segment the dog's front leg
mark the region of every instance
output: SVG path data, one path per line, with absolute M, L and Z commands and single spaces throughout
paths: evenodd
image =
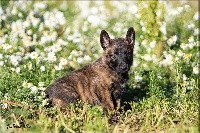
M 112 98 L 114 106 L 114 109 L 117 110 L 120 108 L 121 96 L 121 92 L 119 90 L 115 90 L 112 94 Z

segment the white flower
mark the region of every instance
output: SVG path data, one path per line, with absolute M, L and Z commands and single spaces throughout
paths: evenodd
M 179 57 L 175 57 L 175 61 L 181 60 L 179 58 Z
M 98 13 L 98 9 L 96 7 L 92 7 L 91 10 L 92 15 L 93 14 L 97 14 Z
M 184 54 L 180 49 L 177 53 L 177 56 L 182 57 Z
M 169 50 L 169 53 L 173 55 L 177 54 L 176 53 L 176 51 L 174 50 Z
M 44 106 L 48 104 L 48 100 L 46 99 L 45 98 L 42 102 L 42 106 Z
M 199 35 L 199 29 L 197 28 L 195 29 L 194 30 L 194 35 Z
M 136 5 L 132 4 L 130 5 L 132 6 L 128 6 L 128 11 L 133 14 L 135 15 L 137 13 L 138 9 L 138 7 Z
M 12 60 L 11 63 L 12 65 L 16 66 L 20 63 L 16 60 Z
M 75 43 L 80 43 L 81 41 L 81 39 L 80 38 L 76 38 L 72 40 L 74 44 Z
M 191 6 L 187 4 L 187 5 L 184 6 L 185 10 L 188 11 L 191 9 Z M 182 2 L 183 2 L 183 1 L 182 0 Z M 185 0 L 185 2 L 186 2 L 186 1 Z
M 12 55 L 8 58 L 10 58 L 10 61 L 12 65 L 17 66 L 19 63 L 20 60 L 21 62 L 22 58 L 23 57 L 16 55 Z
M 146 29 L 143 25 L 142 27 L 142 31 L 145 32 L 146 30 Z
M 7 51 L 8 50 L 12 48 L 12 45 L 10 45 L 7 43 L 6 43 L 1 46 L 3 46 L 3 50 Z
M 191 23 L 189 24 L 188 25 L 188 29 L 191 29 L 195 27 L 196 26 L 192 23 Z
M 38 89 L 43 91 L 47 89 L 44 87 L 38 87 L 40 88 Z
M 88 15 L 87 21 L 93 25 L 91 26 L 95 26 L 95 27 L 99 25 L 101 21 L 100 17 L 97 15 L 90 15 L 89 17 Z
M 139 64 L 137 59 L 134 59 L 133 63 L 133 67 L 137 67 L 138 65 Z
M 85 55 L 84 58 L 85 61 L 91 61 L 91 57 L 89 55 Z
M 64 16 L 63 12 L 57 11 L 59 10 L 55 10 L 52 12 L 48 12 L 50 11 L 45 12 L 44 17 L 44 23 L 47 27 L 52 28 L 56 28 L 60 25 L 62 25 L 66 23 L 66 20 Z
M 23 15 L 20 11 L 18 14 L 19 19 L 20 18 L 24 17 L 23 16 Z
M 190 36 L 192 37 L 189 37 L 188 41 L 190 42 L 188 43 L 194 43 L 194 36 Z
M 152 59 L 150 55 L 149 54 L 145 54 L 143 57 L 143 59 L 147 61 L 151 61 Z
M 27 81 L 23 81 L 22 86 L 23 88 L 27 88 L 28 86 L 28 85 Z
M 40 19 L 33 17 L 32 16 L 31 20 L 33 27 L 36 28 L 40 22 Z
M 62 58 L 61 57 L 59 65 L 63 66 L 67 65 L 68 61 L 66 59 Z
M 30 88 L 32 93 L 36 93 L 38 89 L 36 86 L 31 86 Z
M 145 63 L 143 63 L 142 65 L 146 70 L 148 67 L 149 66 Z
M 185 74 L 183 74 L 183 80 L 186 81 L 187 79 L 187 78 Z
M 84 59 L 82 57 L 78 57 L 77 60 L 78 63 L 81 64 L 83 63 Z
M 163 77 L 159 75 L 157 76 L 159 79 L 163 79 Z
M 71 41 L 75 38 L 71 35 L 69 35 L 67 38 L 67 40 Z
M 13 71 L 15 71 L 15 68 L 9 68 Z
M 46 96 L 46 94 L 43 90 L 41 93 L 42 96 Z M 45 89 L 46 91 L 46 88 Z
M 196 66 L 194 67 L 193 68 L 193 73 L 195 74 L 199 74 L 199 68 L 200 67 Z
M 44 3 L 38 2 L 40 3 L 35 3 L 34 6 L 35 10 L 37 11 L 41 9 L 42 10 L 46 9 L 47 5 L 48 4 Z
M 34 52 L 31 52 L 30 57 L 32 59 L 37 59 L 38 58 L 38 54 L 35 50 Z
M 198 43 L 195 42 L 187 44 L 187 48 L 188 47 L 191 49 L 196 46 L 198 45 L 196 44 Z
M 9 99 L 9 94 L 7 92 L 4 96 L 4 97 L 6 100 Z
M 2 61 L 0 61 L 0 66 L 3 66 L 4 64 L 4 62 Z
M 14 6 L 11 11 L 12 16 L 13 15 L 17 15 L 18 11 L 16 7 Z
M 49 52 L 48 55 L 47 60 L 50 62 L 55 62 L 57 58 L 56 57 L 54 52 Z
M 63 70 L 65 68 L 61 65 L 55 65 L 54 68 L 55 70 L 60 71 L 58 70 Z
M 192 54 L 184 54 L 184 59 L 188 61 L 189 61 L 189 60 L 192 56 Z
M 170 46 L 174 45 L 173 44 L 173 40 L 171 38 L 167 40 L 167 44 Z
M 172 36 L 173 43 L 174 42 L 178 41 L 177 40 L 177 36 L 176 35 Z
M 157 10 L 156 14 L 159 18 L 162 14 L 162 11 L 161 10 Z
M 156 55 L 154 54 L 153 53 L 151 57 L 153 62 L 156 63 L 157 63 L 158 59 Z
M 4 109 L 8 108 L 8 104 L 6 103 L 4 103 L 2 107 Z
M 57 11 L 55 14 L 55 18 L 56 18 L 58 23 L 61 25 L 65 24 L 66 20 L 64 16 L 63 12 Z
M 34 85 L 32 83 L 27 83 L 27 88 L 30 88 Z
M 68 59 L 71 60 L 73 59 L 73 56 L 71 55 L 69 55 Z
M 27 64 L 29 70 L 33 69 L 32 68 L 32 63 L 31 62 Z
M 43 66 L 41 66 L 40 69 L 43 73 L 45 71 L 45 67 Z
M 43 87 L 44 86 L 44 82 L 39 82 L 38 85 L 39 87 Z
M 31 29 L 27 31 L 28 36 L 29 35 L 32 35 L 33 31 Z
M 58 44 L 61 46 L 67 46 L 68 42 L 67 42 L 62 39 L 58 39 L 57 41 L 57 45 Z
M 174 64 L 173 63 L 173 56 L 170 54 L 166 54 L 165 57 L 165 59 L 160 62 L 160 64 L 166 66 Z
M 2 7 L 0 7 L 0 15 L 3 15 L 4 13 L 4 9 L 3 11 Z
M 175 44 L 177 40 L 177 36 L 175 35 L 173 36 L 167 40 L 168 45 L 171 46 Z
M 155 39 L 154 41 L 150 42 L 149 46 L 152 48 L 154 48 L 156 44 L 156 43 Z
M 16 69 L 16 73 L 20 73 L 20 67 L 17 67 Z
M 90 5 L 89 1 L 81 1 L 77 2 L 78 5 L 80 10 L 81 10 L 80 14 L 81 12 L 81 16 L 86 17 L 90 14 L 89 5 Z
M 135 75 L 135 80 L 136 82 L 140 82 L 142 79 L 143 78 L 139 75 Z
M 48 42 L 49 42 L 49 41 L 48 37 L 44 36 L 42 36 L 40 41 L 41 41 L 42 44 L 44 44 Z
M 166 27 L 166 23 L 162 23 L 162 24 L 159 29 L 165 36 L 167 34 Z
M 180 47 L 184 50 L 186 50 L 188 48 L 187 44 L 183 43 L 181 43 Z
M 182 12 L 184 8 L 182 7 L 178 7 L 177 10 L 180 14 Z
M 76 56 L 80 56 L 79 55 L 78 51 L 74 50 L 70 53 L 70 55 L 78 57 Z
M 152 50 L 152 48 L 150 47 L 146 47 L 146 50 L 148 54 L 150 54 Z
M 143 40 L 141 43 L 141 45 L 146 46 L 147 42 L 147 40 Z
M 23 22 L 23 27 L 25 28 L 30 26 L 31 24 L 31 22 L 27 20 Z
M 38 31 L 39 30 L 41 33 L 44 29 L 44 23 L 40 23 Z
M 0 53 L 0 59 L 4 58 L 3 57 L 2 53 L 1 55 Z
M 6 34 L 4 37 L 0 37 L 0 44 L 4 44 L 6 41 L 6 37 L 7 39 Z
M 54 45 L 50 47 L 49 46 L 49 51 L 51 51 L 55 53 L 57 53 L 57 52 L 62 50 L 62 49 L 61 45 L 57 44 Z

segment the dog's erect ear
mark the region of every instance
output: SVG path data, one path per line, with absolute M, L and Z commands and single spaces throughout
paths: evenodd
M 100 36 L 100 41 L 101 45 L 104 50 L 109 46 L 110 42 L 110 38 L 108 34 L 105 30 L 102 30 Z
M 127 40 L 129 44 L 134 44 L 135 40 L 135 32 L 133 27 L 130 27 L 127 32 L 126 36 L 126 40 Z

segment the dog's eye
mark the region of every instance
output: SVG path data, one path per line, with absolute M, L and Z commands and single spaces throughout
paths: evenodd
M 116 60 L 116 56 L 114 55 L 112 56 L 111 57 L 112 60 Z
M 124 55 L 125 54 L 126 55 L 130 55 L 130 51 L 125 51 Z

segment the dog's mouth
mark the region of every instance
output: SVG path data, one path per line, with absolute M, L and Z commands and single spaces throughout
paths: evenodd
M 123 67 L 118 67 L 117 69 L 118 73 L 124 73 L 128 72 L 130 68 L 127 66 L 121 66 Z
M 129 71 L 129 66 L 128 65 L 124 63 L 124 64 L 119 65 L 119 70 L 125 72 Z

